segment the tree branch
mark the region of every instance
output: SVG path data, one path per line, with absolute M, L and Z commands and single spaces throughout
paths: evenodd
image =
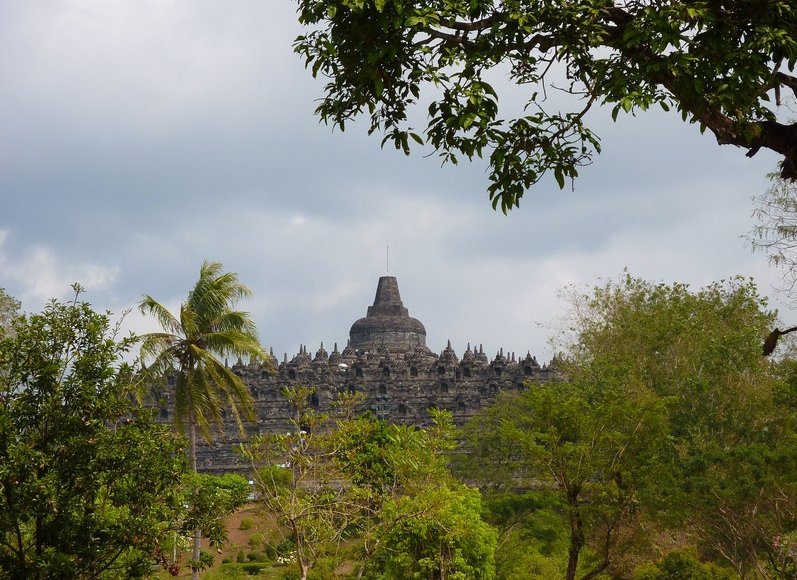
M 797 98 L 797 77 L 792 76 L 778 71 L 775 75 L 775 83 L 781 84 L 790 88 Z
M 492 13 L 492 15 L 477 21 L 469 22 L 465 22 L 453 20 L 454 19 L 441 20 L 441 25 L 451 29 L 467 32 L 474 31 L 480 31 L 489 28 L 494 24 L 502 22 L 506 18 L 506 14 L 499 12 Z

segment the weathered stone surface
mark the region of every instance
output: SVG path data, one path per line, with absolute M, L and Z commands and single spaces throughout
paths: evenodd
M 401 300 L 396 277 L 384 276 L 379 279 L 374 304 L 368 308 L 366 317 L 357 320 L 351 327 L 349 343 L 352 348 L 359 351 L 374 351 L 381 347 L 389 348 L 395 351 L 405 351 L 418 347 L 426 347 L 426 331 L 422 323 L 409 315 Z
M 369 307 L 366 315 L 351 326 L 349 345 L 340 352 L 336 343 L 332 352 L 328 354 L 322 344 L 312 357 L 304 345 L 290 361 L 286 359 L 280 364 L 271 356 L 276 373 L 270 373 L 262 363 L 238 361 L 232 368 L 248 385 L 256 404 L 257 422 L 245 425 L 246 435 L 290 431 L 291 407 L 282 394 L 283 388 L 303 385 L 315 388 L 309 403 L 319 412 L 332 413 L 335 396 L 343 391 L 363 393 L 366 399 L 357 411 L 369 411 L 390 422 L 426 426 L 430 423 L 429 409 L 435 407 L 451 411 L 457 424 L 462 424 L 481 409 L 493 402 L 500 391 L 525 389 L 529 382 L 547 381 L 554 372 L 550 366 L 540 366 L 529 352 L 522 360 L 513 354 L 505 356 L 502 349 L 490 362 L 481 347 L 472 349 L 469 343 L 460 360 L 450 343 L 438 356 L 425 345 L 426 332 L 422 323 L 411 317 L 401 301 L 396 278 L 387 276 L 380 278 L 373 306 Z M 246 470 L 234 452 L 234 447 L 242 440 L 230 416 L 223 439 L 212 445 L 199 445 L 198 464 L 202 471 L 218 473 Z M 172 395 L 168 386 L 155 400 L 161 420 L 170 420 L 173 409 Z

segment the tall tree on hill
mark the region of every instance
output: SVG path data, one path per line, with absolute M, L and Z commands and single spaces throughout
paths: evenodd
M 0 288 L 0 334 L 9 334 L 14 332 L 13 325 L 14 320 L 20 315 L 20 311 L 21 303 L 13 297 L 7 294 L 3 288 Z
M 761 339 L 775 318 L 751 281 L 737 278 L 694 290 L 683 284 L 655 284 L 627 276 L 583 294 L 574 292 L 564 335 L 554 343 L 562 348 L 556 365 L 566 382 L 535 385 L 524 392 L 504 393 L 495 406 L 481 412 L 465 428 L 471 452 L 462 456 L 469 477 L 511 490 L 521 483 L 556 490 L 570 517 L 561 527 L 571 535 L 566 578 L 629 577 L 640 560 L 654 558 L 660 548 L 668 548 L 655 535 L 676 532 L 685 546 L 696 545 L 702 555 L 732 566 L 740 578 L 793 577 L 781 572 L 795 563 L 792 558 L 797 517 L 797 449 L 794 444 L 795 367 L 784 369 L 760 354 Z
M 230 410 L 241 428 L 241 420 L 254 418 L 253 402 L 245 382 L 222 362 L 222 357 L 247 355 L 267 360 L 259 342 L 255 326 L 249 313 L 233 309 L 238 300 L 250 296 L 252 292 L 238 280 L 237 274 L 223 272 L 221 263 L 205 261 L 201 267 L 199 279 L 180 308 L 179 318 L 174 316 L 167 308 L 147 294 L 139 304 L 140 312 L 153 316 L 165 331 L 144 335 L 141 350 L 141 358 L 148 363 L 147 372 L 151 377 L 162 377 L 175 372 L 174 414 L 176 427 L 187 432 L 190 444 L 189 455 L 192 469 L 196 471 L 196 439 L 197 429 L 207 441 L 212 441 L 212 426 L 221 426 L 225 409 Z M 193 561 L 199 563 L 201 532 L 197 528 L 194 534 Z M 199 578 L 196 569 L 193 577 Z
M 753 249 L 767 254 L 770 264 L 783 270 L 783 288 L 791 298 L 797 297 L 797 184 L 784 180 L 773 174 L 770 187 L 763 193 L 754 198 L 755 206 L 753 214 L 756 223 L 747 238 Z
M 328 78 L 317 112 L 324 121 L 341 127 L 359 115 L 370 117 L 370 132 L 384 133 L 384 140 L 409 153 L 411 141 L 430 144 L 447 163 L 489 155 L 491 203 L 505 212 L 518 204 L 524 192 L 550 171 L 562 189 L 600 150 L 598 137 L 588 126 L 590 108 L 603 104 L 612 108 L 612 116 L 658 106 L 677 109 L 683 119 L 713 133 L 718 143 L 746 148 L 748 158 L 763 147 L 779 154 L 782 178 L 797 180 L 797 125 L 785 118 L 780 97 L 797 93 L 797 8 L 792 0 L 685 1 L 681 0 L 575 0 L 568 2 L 541 2 L 537 0 L 299 0 L 299 21 L 309 29 L 294 45 L 314 75 Z M 502 75 L 526 93 L 524 106 L 511 107 L 516 90 L 506 89 L 507 99 L 499 106 L 499 92 L 489 82 Z M 414 132 L 410 110 L 422 102 L 429 102 L 427 125 Z

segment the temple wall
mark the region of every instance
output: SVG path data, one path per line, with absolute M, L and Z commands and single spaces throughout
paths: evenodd
M 360 412 L 371 411 L 374 415 L 393 423 L 429 426 L 431 422 L 429 409 L 434 407 L 451 411 L 456 425 L 461 425 L 480 410 L 493 403 L 499 391 L 521 390 L 552 378 L 555 370 L 548 366 L 540 366 L 531 355 L 519 360 L 499 354 L 489 363 L 485 354 L 468 350 L 461 361 L 449 347 L 439 356 L 427 351 L 392 355 L 387 351 L 343 355 L 334 351 L 330 357 L 321 347 L 312 360 L 304 349 L 289 361 L 278 365 L 275 373 L 269 373 L 268 368 L 259 363 L 249 364 L 237 363 L 231 368 L 244 379 L 255 401 L 257 417 L 256 422 L 245 425 L 246 435 L 286 432 L 292 429 L 290 421 L 293 410 L 282 392 L 285 387 L 308 386 L 314 389 L 310 405 L 320 413 L 334 414 L 333 401 L 339 392 L 356 392 L 365 394 L 365 400 L 355 411 Z M 201 471 L 219 473 L 231 471 L 247 471 L 234 452 L 234 448 L 242 439 L 231 416 L 227 416 L 224 428 L 225 435 L 213 445 L 200 444 L 198 448 L 198 464 Z M 159 401 L 157 412 L 161 420 L 170 422 L 173 409 L 167 387 L 155 401 Z

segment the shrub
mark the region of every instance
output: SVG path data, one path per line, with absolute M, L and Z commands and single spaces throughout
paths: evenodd
M 246 562 L 246 558 L 244 553 L 243 550 L 240 550 L 237 555 L 235 560 L 239 563 L 244 563 Z
M 252 551 L 247 554 L 247 559 L 251 562 L 263 562 L 267 560 L 265 556 L 262 552 L 256 551 Z
M 277 556 L 279 555 L 278 550 L 276 546 L 270 542 L 266 542 L 264 546 L 264 550 L 267 557 L 271 560 L 276 560 Z
M 269 567 L 270 565 L 269 563 L 259 562 L 252 562 L 244 564 L 239 567 L 248 574 L 252 576 L 258 575 L 262 569 Z
M 285 570 L 282 574 L 282 580 L 300 580 L 301 576 L 300 571 L 296 568 L 292 569 Z
M 693 547 L 687 547 L 670 553 L 657 563 L 649 563 L 638 567 L 633 576 L 634 580 L 730 580 L 735 577 L 731 570 L 710 562 L 705 563 L 700 561 L 697 554 L 697 550 Z
M 257 550 L 263 545 L 265 538 L 264 534 L 261 532 L 256 532 L 252 534 L 248 540 L 248 544 L 252 550 Z
M 240 530 L 249 530 L 253 528 L 254 522 L 252 518 L 250 517 L 244 517 L 241 521 L 239 527 Z

